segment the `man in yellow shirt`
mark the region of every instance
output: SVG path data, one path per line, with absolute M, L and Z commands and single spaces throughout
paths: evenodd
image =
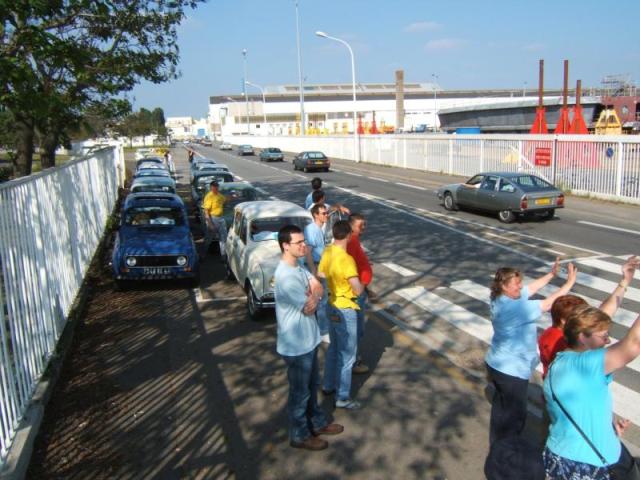
M 204 244 L 204 255 L 208 250 L 210 245 L 214 238 L 215 233 L 217 233 L 221 256 L 225 256 L 225 244 L 227 236 L 227 229 L 225 220 L 223 216 L 224 211 L 224 207 L 227 197 L 218 191 L 219 183 L 213 180 L 210 184 L 210 190 L 205 196 L 203 200 L 204 220 L 207 226 Z
M 352 256 L 347 253 L 346 248 L 351 235 L 351 227 L 348 221 L 341 220 L 332 225 L 333 243 L 325 248 L 318 266 L 319 275 L 326 279 L 329 292 L 329 303 L 327 307 L 327 315 L 329 319 L 329 328 L 330 342 L 325 359 L 323 391 L 326 395 L 336 392 L 336 408 L 355 409 L 360 407 L 359 403 L 351 398 L 350 393 L 352 373 L 352 368 L 356 359 L 357 349 L 357 311 L 359 307 L 356 299 L 365 289 L 360 281 L 356 264 Z

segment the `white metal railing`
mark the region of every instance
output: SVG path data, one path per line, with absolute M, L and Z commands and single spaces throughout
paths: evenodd
M 122 148 L 112 146 L 96 151 L 90 156 L 31 176 L 0 184 L 0 343 L 0 465 L 4 462 L 19 423 L 28 407 L 36 387 L 55 349 L 92 258 L 102 238 L 107 221 L 117 201 L 118 189 L 124 182 L 124 156 Z
M 482 171 L 529 171 L 545 178 L 562 188 L 576 194 L 633 203 L 640 203 L 640 137 L 628 135 L 610 136 L 580 135 L 361 135 L 359 141 L 362 161 L 372 163 L 455 175 L 470 176 Z M 320 150 L 330 157 L 355 160 L 352 136 L 225 136 L 224 141 L 235 144 L 248 143 L 258 148 L 278 147 L 286 151 Z

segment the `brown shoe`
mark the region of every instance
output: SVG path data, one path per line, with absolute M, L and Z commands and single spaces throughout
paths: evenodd
M 352 370 L 352 374 L 364 374 L 368 373 L 370 369 L 367 365 L 360 361 L 359 361 L 353 366 Z
M 328 446 L 328 442 L 320 438 L 313 436 L 311 436 L 306 439 L 300 442 L 291 441 L 290 444 L 291 447 L 296 448 L 305 449 L 313 451 L 318 451 L 326 449 Z
M 342 425 L 335 423 L 331 423 L 313 432 L 314 435 L 336 435 L 341 433 L 344 431 L 344 427 Z

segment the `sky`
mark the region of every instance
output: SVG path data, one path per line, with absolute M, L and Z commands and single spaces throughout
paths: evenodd
M 569 60 L 569 86 L 574 87 L 577 79 L 581 79 L 583 87 L 598 87 L 605 75 L 629 74 L 636 84 L 640 84 L 640 37 L 639 32 L 640 0 L 536 0 L 439 0 L 298 0 L 303 75 L 306 84 L 352 83 L 349 52 L 343 45 L 314 35 L 319 30 L 347 41 L 354 50 L 357 83 L 393 83 L 395 70 L 404 69 L 406 82 L 431 82 L 436 74 L 438 84 L 443 90 L 481 88 L 537 88 L 539 59 L 545 59 L 545 88 L 562 88 L 563 59 Z M 178 31 L 180 51 L 180 79 L 159 85 L 143 82 L 130 95 L 136 109 L 162 107 L 166 116 L 207 117 L 209 95 L 241 95 L 243 78 L 243 49 L 247 49 L 247 80 L 260 86 L 298 84 L 295 11 L 295 0 L 211 0 L 188 12 Z M 258 90 L 249 87 L 249 93 L 259 94 Z

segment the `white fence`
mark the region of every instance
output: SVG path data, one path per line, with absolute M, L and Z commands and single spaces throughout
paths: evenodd
M 640 136 L 552 135 L 364 135 L 359 138 L 361 160 L 365 162 L 455 175 L 470 176 L 482 171 L 527 171 L 542 176 L 565 190 L 578 194 L 632 203 L 640 203 Z M 286 151 L 321 150 L 330 157 L 354 160 L 354 144 L 352 136 L 332 136 L 308 137 L 233 136 L 224 138 L 227 142 L 237 144 L 247 143 L 259 148 L 278 147 Z
M 97 151 L 90 156 L 31 176 L 0 184 L 0 265 L 2 272 L 0 287 L 0 464 L 4 462 L 19 423 L 28 407 L 35 389 L 55 349 L 92 258 L 102 238 L 107 221 L 117 201 L 118 187 L 124 185 L 124 155 L 121 147 L 108 147 Z

